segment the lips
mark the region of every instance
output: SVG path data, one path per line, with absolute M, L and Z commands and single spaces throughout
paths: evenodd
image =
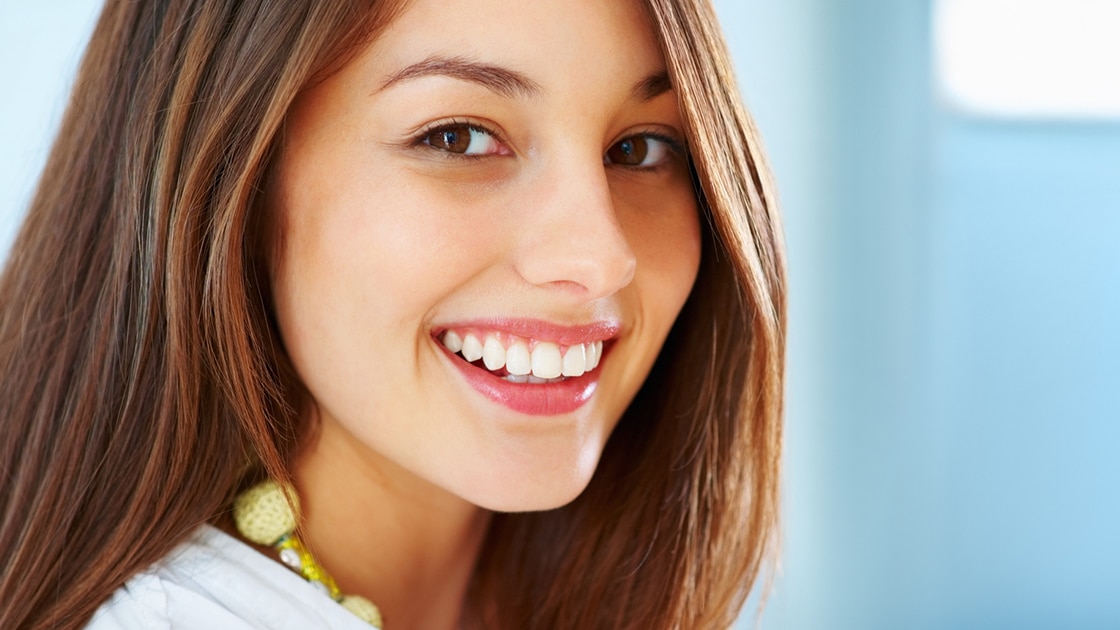
M 535 320 L 488 320 L 445 326 L 432 334 L 444 351 L 472 387 L 488 398 L 517 412 L 532 415 L 557 415 L 574 411 L 590 400 L 598 384 L 600 363 L 605 350 L 620 330 L 614 322 L 601 322 L 580 326 L 559 326 Z

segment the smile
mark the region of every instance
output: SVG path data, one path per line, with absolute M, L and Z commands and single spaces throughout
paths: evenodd
M 619 330 L 617 324 L 605 323 L 574 327 L 563 327 L 536 321 L 503 320 L 476 324 L 453 325 L 436 332 L 433 336 L 470 385 L 486 397 L 515 411 L 530 415 L 556 415 L 573 412 L 590 399 L 598 384 L 601 361 Z
M 594 370 L 599 364 L 603 349 L 603 340 L 598 340 L 565 346 L 549 341 L 538 341 L 492 331 L 484 333 L 449 330 L 444 332 L 440 340 L 445 348 L 461 357 L 469 363 L 481 362 L 485 369 L 513 383 L 545 384 L 583 375 Z

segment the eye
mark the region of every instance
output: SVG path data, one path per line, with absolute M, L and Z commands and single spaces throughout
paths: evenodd
M 640 134 L 627 137 L 617 142 L 608 149 L 604 156 L 604 163 L 631 167 L 650 168 L 658 166 L 665 162 L 677 149 L 677 142 L 651 134 Z
M 420 144 L 426 145 L 434 149 L 458 155 L 469 156 L 478 156 L 504 154 L 508 152 L 490 131 L 477 125 L 465 123 L 450 123 L 424 132 L 418 140 Z

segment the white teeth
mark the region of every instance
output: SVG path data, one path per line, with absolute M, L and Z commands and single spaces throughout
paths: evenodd
M 510 374 L 517 375 L 528 375 L 532 370 L 532 364 L 530 355 L 527 347 L 525 343 L 518 341 L 513 344 L 507 351 L 506 356 L 506 369 Z
M 493 336 L 488 336 L 482 350 L 482 358 L 485 366 L 488 370 L 495 371 L 505 366 L 507 358 L 507 352 L 504 346 Z
M 528 341 L 516 340 L 507 350 L 496 335 L 492 333 L 483 337 L 477 333 L 462 334 L 448 329 L 440 338 L 440 342 L 451 352 L 459 353 L 465 360 L 473 363 L 481 359 L 487 370 L 497 372 L 504 367 L 507 373 L 505 378 L 511 382 L 522 383 L 531 383 L 561 381 L 565 377 L 578 377 L 593 370 L 599 365 L 603 351 L 603 341 L 597 341 L 569 346 L 562 351 L 558 343 L 545 341 L 537 342 L 532 352 L 528 351 Z
M 586 362 L 585 349 L 583 344 L 579 344 L 569 347 L 563 358 L 561 374 L 566 377 L 578 377 L 585 373 L 586 369 Z
M 561 377 L 550 379 L 546 379 L 537 377 L 531 374 L 527 375 L 514 375 L 510 374 L 503 377 L 506 381 L 519 384 L 547 384 L 552 383 L 561 382 L 565 379 Z
M 442 341 L 443 345 L 450 351 L 453 353 L 457 353 L 462 349 L 463 341 L 459 335 L 453 331 L 447 331 L 444 335 Z
M 462 356 L 469 362 L 473 362 L 483 357 L 483 348 L 478 338 L 471 334 L 467 334 L 463 339 L 461 351 Z
M 601 358 L 603 344 L 602 341 L 596 341 L 587 344 L 586 363 L 586 371 L 591 371 L 597 367 Z
M 534 349 L 531 356 L 531 366 L 533 375 L 542 379 L 549 379 L 561 376 L 561 357 L 559 347 L 557 344 L 550 342 L 540 342 Z

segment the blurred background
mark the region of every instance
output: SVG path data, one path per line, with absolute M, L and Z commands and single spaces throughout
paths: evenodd
M 737 64 L 743 94 L 762 131 L 783 197 L 792 281 L 783 564 L 763 614 L 747 609 L 738 627 L 768 630 L 1120 629 L 1120 348 L 1120 37 L 1120 0 L 715 0 Z M 55 0 L 39 3 L 0 2 L 0 253 L 10 244 L 63 109 L 65 94 L 99 4 L 97 0 Z

